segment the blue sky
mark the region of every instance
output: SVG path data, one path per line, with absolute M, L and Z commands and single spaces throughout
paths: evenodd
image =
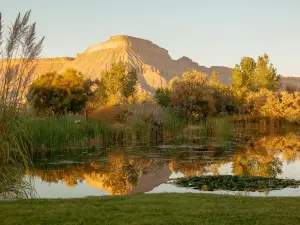
M 294 0 L 151 0 L 53 0 L 49 1 L 39 0 L 0 0 L 0 10 L 4 15 L 5 24 L 10 24 L 18 12 L 23 12 L 32 8 L 32 20 L 37 21 L 38 34 L 46 36 L 43 57 L 72 56 L 83 51 L 89 46 L 108 39 L 111 35 L 126 34 L 147 39 L 167 49 L 174 60 L 184 55 L 205 66 L 217 65 L 234 66 L 242 56 L 249 56 L 256 57 L 264 52 L 268 53 L 272 61 L 280 73 L 289 76 L 300 76 L 300 70 L 299 66 L 300 60 L 300 0 Z

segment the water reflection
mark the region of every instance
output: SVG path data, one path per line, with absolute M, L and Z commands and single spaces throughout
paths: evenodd
M 2 200 L 13 199 L 32 198 L 36 196 L 35 190 L 32 184 L 32 180 L 31 177 L 26 177 L 28 178 L 24 179 L 24 168 L 17 164 L 16 165 L 10 166 L 6 165 L 4 166 L 0 166 L 0 201 Z
M 141 188 L 140 186 L 145 184 L 140 180 L 150 180 L 147 178 L 152 178 L 153 183 L 148 185 L 149 186 L 161 183 L 168 180 L 170 173 L 164 169 L 164 166 L 160 160 L 152 159 L 145 157 L 132 157 L 135 155 L 127 155 L 125 151 L 112 152 L 108 154 L 107 161 L 98 161 L 94 160 L 88 163 L 80 164 L 58 164 L 44 165 L 39 169 L 27 171 L 26 174 L 36 176 L 49 183 L 57 183 L 62 182 L 67 186 L 71 188 L 83 182 L 84 181 L 91 186 L 101 190 L 106 190 L 112 195 L 121 195 L 135 192 L 140 189 L 142 191 L 146 190 L 148 187 Z
M 167 183 L 170 177 L 203 175 L 208 174 L 227 174 L 272 177 L 295 178 L 300 179 L 296 170 L 300 171 L 300 135 L 295 132 L 284 133 L 248 132 L 236 130 L 234 135 L 229 137 L 232 144 L 228 145 L 228 139 L 223 146 L 212 138 L 210 142 L 201 143 L 189 142 L 184 144 L 152 146 L 116 147 L 81 153 L 73 157 L 64 156 L 60 158 L 55 155 L 48 158 L 50 161 L 37 161 L 35 169 L 27 170 L 25 174 L 34 176 L 38 182 L 46 182 L 49 187 L 64 186 L 64 190 L 67 194 L 59 193 L 48 193 L 44 191 L 45 187 L 35 183 L 36 190 L 41 197 L 81 197 L 89 195 L 121 195 L 139 192 L 158 192 L 173 191 L 180 192 L 177 188 Z M 81 194 L 70 195 L 69 192 L 76 189 L 81 188 Z M 291 195 L 300 195 L 300 190 L 295 190 Z M 274 195 L 272 191 L 263 195 Z M 92 187 L 94 191 L 87 190 Z M 287 193 L 292 192 L 287 189 Z

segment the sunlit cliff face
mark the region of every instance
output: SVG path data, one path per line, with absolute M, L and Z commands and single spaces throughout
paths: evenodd
M 138 76 L 138 85 L 141 90 L 152 92 L 159 87 L 167 86 L 168 81 L 175 76 L 180 77 L 186 70 L 196 69 L 208 74 L 210 74 L 214 70 L 221 73 L 220 80 L 225 83 L 230 83 L 231 69 L 224 67 L 219 67 L 209 68 L 202 66 L 200 66 L 187 57 L 183 57 L 177 60 L 173 60 L 166 49 L 160 47 L 150 41 L 130 36 L 121 35 L 117 36 L 113 36 L 106 41 L 90 46 L 82 53 L 77 54 L 75 58 L 66 57 L 45 59 L 41 58 L 36 60 L 37 66 L 31 79 L 33 79 L 43 74 L 57 71 L 59 73 L 69 68 L 75 69 L 81 72 L 86 78 L 101 79 L 101 72 L 110 69 L 112 63 L 120 62 L 120 61 L 124 62 L 129 69 L 136 69 Z

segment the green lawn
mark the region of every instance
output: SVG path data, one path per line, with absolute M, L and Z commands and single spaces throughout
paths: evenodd
M 66 224 L 70 225 L 93 224 L 113 224 L 117 225 L 128 224 L 146 224 L 150 225 L 157 224 L 170 225 L 174 224 L 221 225 L 237 225 L 241 224 L 262 225 L 284 225 L 289 224 L 293 225 L 300 224 L 300 198 L 266 198 L 229 196 L 219 195 L 187 194 L 140 194 L 136 195 L 115 197 L 94 197 L 82 199 L 56 200 L 26 200 L 0 203 L 0 223 L 4 225 L 19 225 L 23 224 L 30 225 Z

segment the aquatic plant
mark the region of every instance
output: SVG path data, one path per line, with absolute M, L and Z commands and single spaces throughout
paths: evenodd
M 277 190 L 282 189 L 288 187 L 296 187 L 300 186 L 300 181 L 292 179 L 283 179 L 260 177 L 242 176 L 221 175 L 217 176 L 200 176 L 179 178 L 174 181 L 175 184 L 182 187 L 192 187 L 196 189 L 212 191 L 217 190 L 243 191 L 266 191 Z
M 24 180 L 23 177 L 24 170 L 31 165 L 30 152 L 23 141 L 18 140 L 14 134 L 10 133 L 8 127 L 12 124 L 0 122 L 0 199 L 7 198 L 21 198 L 30 196 L 32 193 L 32 188 L 30 180 Z
M 107 126 L 105 124 L 92 122 L 93 121 L 80 120 L 70 117 L 66 116 L 64 117 L 57 117 L 42 119 L 23 119 L 16 123 L 11 127 L 10 132 L 16 136 L 18 142 L 23 143 L 27 146 L 26 147 L 34 151 L 64 150 L 72 148 L 81 147 L 89 148 L 88 143 L 93 139 L 100 136 L 102 140 L 106 140 L 111 133 L 111 129 Z

